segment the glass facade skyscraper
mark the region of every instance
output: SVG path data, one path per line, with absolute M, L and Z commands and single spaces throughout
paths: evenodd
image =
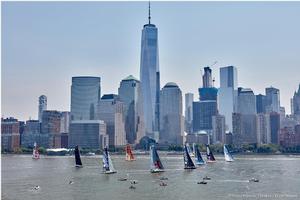
M 100 77 L 82 76 L 78 76 L 80 77 L 72 77 L 71 96 L 71 120 L 94 120 L 95 118 L 95 113 L 97 104 L 100 99 L 100 93 L 101 95 L 100 86 Z
M 150 6 L 149 9 L 149 23 L 144 25 L 142 32 L 141 47 L 140 73 L 141 89 L 142 101 L 144 117 L 145 127 L 146 134 L 151 137 L 154 137 L 154 133 L 159 131 L 159 102 L 160 80 L 159 64 L 158 47 L 158 30 L 155 25 L 150 23 Z
M 237 89 L 237 71 L 236 67 L 232 66 L 226 66 L 228 67 L 224 67 L 220 68 L 220 87 L 218 91 L 218 101 L 219 113 L 225 116 L 225 120 L 226 128 L 228 132 L 232 132 L 232 113 L 236 111 Z

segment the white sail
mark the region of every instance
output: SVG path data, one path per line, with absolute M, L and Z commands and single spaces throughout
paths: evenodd
M 109 167 L 111 173 L 112 171 L 112 173 L 117 171 L 115 169 L 114 167 L 110 156 L 108 152 Z
M 225 144 L 223 150 L 224 148 L 224 155 L 225 161 L 230 162 L 234 161 L 233 157 L 229 152 Z
M 37 147 L 37 145 L 35 141 L 34 145 L 32 157 L 34 159 L 39 159 L 40 157 Z

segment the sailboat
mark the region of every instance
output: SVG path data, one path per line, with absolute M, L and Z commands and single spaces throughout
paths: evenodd
M 151 145 L 150 148 L 150 162 L 151 160 L 150 167 L 150 172 L 152 173 L 156 173 L 163 172 L 164 170 L 164 168 L 161 162 L 158 154 L 154 145 Z
M 75 152 L 74 150 L 75 158 L 75 167 L 79 167 L 78 168 L 82 167 L 82 164 L 80 156 L 79 147 L 77 146 L 75 146 Z
M 108 174 L 116 173 L 117 171 L 114 169 L 113 164 L 111 158 L 107 149 L 107 147 L 105 147 L 103 153 L 103 173 Z
M 225 161 L 229 162 L 233 162 L 234 160 L 233 156 L 230 154 L 225 144 L 224 146 L 224 153 Z
M 187 150 L 189 154 L 189 155 L 194 157 L 195 156 L 192 150 L 191 149 L 191 148 L 187 142 L 186 144 Z
M 204 161 L 198 148 L 199 147 L 195 147 L 195 163 L 198 165 L 204 165 L 205 163 L 205 161 Z
M 213 155 L 212 151 L 210 150 L 209 145 L 206 145 L 207 151 L 207 162 L 209 163 L 216 162 L 216 160 Z
M 35 159 L 39 159 L 40 157 L 40 156 L 37 146 L 36 142 L 35 141 L 34 145 L 32 158 Z
M 124 160 L 129 161 L 134 161 L 135 159 L 131 149 L 131 147 L 128 143 L 126 146 L 126 150 L 125 148 L 126 152 L 126 159 Z
M 187 143 L 184 147 L 184 169 L 194 169 L 196 168 L 195 165 L 190 156 L 190 152 L 189 154 L 188 149 Z

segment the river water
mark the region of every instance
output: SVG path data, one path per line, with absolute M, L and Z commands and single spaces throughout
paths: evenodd
M 125 157 L 120 155 L 112 156 L 113 163 L 118 173 L 109 175 L 102 174 L 102 156 L 98 156 L 82 157 L 84 168 L 76 169 L 74 166 L 74 158 L 66 156 L 43 156 L 38 160 L 33 160 L 30 155 L 2 155 L 1 162 L 2 160 L 2 199 L 11 200 L 41 200 L 45 199 L 50 200 L 115 200 L 119 199 L 126 200 L 144 200 L 203 199 L 207 200 L 220 199 L 300 199 L 300 156 L 276 155 L 242 155 L 236 156 L 235 161 L 227 164 L 221 156 L 216 156 L 217 162 L 205 165 L 189 171 L 183 169 L 183 157 L 179 155 L 175 156 L 161 155 L 161 160 L 167 171 L 160 174 L 151 174 L 149 171 L 149 156 L 143 155 L 137 156 L 136 161 L 131 162 L 125 161 Z M 129 189 L 130 181 L 118 181 L 118 178 L 128 176 L 128 180 L 135 180 L 139 183 L 135 185 L 136 189 Z M 205 176 L 212 177 L 206 185 L 197 184 Z M 167 177 L 167 186 L 159 186 L 161 176 Z M 252 177 L 260 179 L 258 183 L 247 181 Z M 32 189 L 37 185 L 41 187 L 37 190 Z M 74 182 L 69 185 L 70 180 Z

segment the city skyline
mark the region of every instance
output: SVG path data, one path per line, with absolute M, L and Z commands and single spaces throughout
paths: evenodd
M 80 2 L 72 3 L 20 3 L 4 2 L 2 8 L 3 40 L 2 69 L 2 116 L 6 117 L 13 116 L 23 121 L 30 117 L 36 119 L 38 115 L 38 97 L 43 94 L 48 98 L 48 109 L 53 110 L 70 110 L 71 80 L 73 76 L 83 76 L 88 75 L 101 77 L 101 94 L 113 93 L 117 94 L 119 82 L 130 74 L 139 78 L 140 46 L 140 38 L 142 26 L 148 21 L 148 6 L 146 2 L 102 2 L 84 3 Z M 176 82 L 183 93 L 192 92 L 197 100 L 197 91 L 202 80 L 201 73 L 204 67 L 218 61 L 217 65 L 212 67 L 212 75 L 216 79 L 215 86 L 219 88 L 219 68 L 231 65 L 237 66 L 238 76 L 238 86 L 252 89 L 255 94 L 264 93 L 265 88 L 272 86 L 280 89 L 280 99 L 287 112 L 290 113 L 290 100 L 300 84 L 296 74 L 300 61 L 296 53 L 300 51 L 300 43 L 296 36 L 300 34 L 300 29 L 284 21 L 288 19 L 294 19 L 296 24 L 300 6 L 299 2 L 287 3 L 271 3 L 253 2 L 249 3 L 191 2 L 187 3 L 179 2 L 152 2 L 152 20 L 159 28 L 159 43 L 161 86 L 169 82 Z M 120 16 L 110 20 L 108 24 L 101 24 L 104 16 L 111 16 L 112 10 Z M 264 9 L 269 10 L 269 14 L 275 19 L 257 21 L 259 17 L 266 16 Z M 208 15 L 208 10 L 200 14 L 204 9 L 220 11 L 224 8 L 223 12 L 214 16 Z M 190 13 L 179 18 L 175 13 L 180 10 L 184 12 L 190 9 Z M 225 19 L 220 19 L 226 24 L 216 24 L 222 27 L 212 27 L 212 23 L 218 22 L 223 14 Z M 239 15 L 248 22 L 249 27 L 234 18 Z M 121 28 L 122 37 L 114 32 L 116 27 Z M 242 37 L 234 38 L 242 33 L 248 35 L 249 41 Z M 262 32 L 255 30 L 249 34 L 247 30 L 260 27 Z M 256 16 L 250 15 L 252 9 L 256 9 Z M 278 24 L 281 28 L 276 32 L 272 31 Z M 274 41 L 280 48 L 270 47 Z M 79 18 L 76 11 L 80 11 L 83 16 Z M 202 17 L 209 17 L 213 19 L 204 21 Z M 66 7 L 73 8 L 64 14 Z M 231 26 L 242 29 L 229 30 Z M 170 19 L 163 19 L 167 12 Z M 61 22 L 55 21 L 60 17 L 64 17 Z M 232 23 L 227 23 L 226 19 L 233 19 Z M 103 30 L 94 27 L 104 25 Z M 235 10 L 239 6 L 244 12 Z M 66 28 L 64 22 L 70 22 Z M 221 30 L 228 25 L 227 30 Z M 255 17 L 252 20 L 246 17 Z M 286 33 L 282 27 L 287 28 Z M 82 6 L 90 11 L 85 11 Z M 46 15 L 41 15 L 46 10 Z M 194 20 L 185 22 L 186 19 Z M 282 41 L 276 40 L 283 37 Z M 30 51 L 25 51 L 30 46 Z M 222 32 L 225 36 L 222 40 Z M 258 10 L 257 4 L 261 5 Z M 211 33 L 207 35 L 206 30 Z M 201 48 L 202 43 L 206 44 Z M 279 14 L 279 10 L 284 13 Z M 128 19 L 123 18 L 128 15 Z M 178 25 L 183 28 L 178 29 Z M 265 70 L 261 68 L 267 66 Z M 251 33 L 255 36 L 250 37 Z M 73 44 L 76 40 L 77 45 Z

